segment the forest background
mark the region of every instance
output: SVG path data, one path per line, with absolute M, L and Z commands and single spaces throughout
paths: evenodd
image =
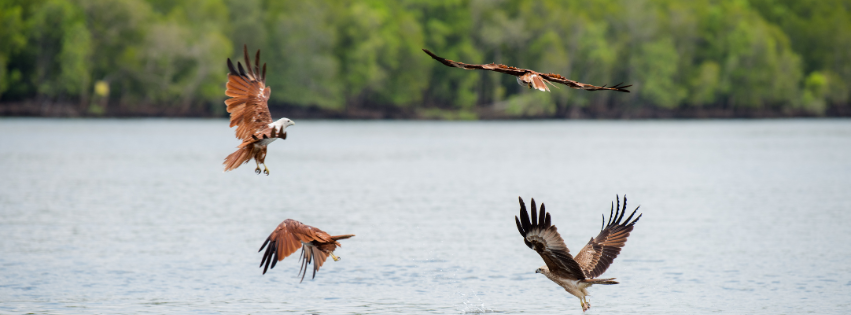
M 477 119 L 510 118 L 617 118 L 851 116 L 851 0 L 665 0 L 581 1 L 549 0 L 522 1 L 502 0 L 310 0 L 0 0 L 0 116 L 122 117 L 153 116 L 225 117 L 224 92 L 228 57 L 242 60 L 242 46 L 262 50 L 262 62 L 268 63 L 267 83 L 272 89 L 270 104 L 274 117 Z M 483 71 L 466 71 L 442 66 L 421 51 L 424 47 L 446 58 L 471 63 L 497 63 L 561 74 L 565 77 L 594 85 L 629 83 L 633 93 L 589 92 L 562 87 L 546 94 L 519 86 L 511 76 Z

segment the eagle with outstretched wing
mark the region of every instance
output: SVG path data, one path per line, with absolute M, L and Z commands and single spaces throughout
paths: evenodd
M 519 84 L 542 91 L 549 91 L 547 84 L 560 83 L 572 88 L 591 91 L 607 90 L 630 93 L 625 89 L 633 85 L 621 85 L 620 83 L 612 87 L 602 86 L 596 86 L 571 80 L 554 73 L 542 73 L 532 70 L 513 67 L 495 63 L 487 64 L 467 64 L 460 62 L 449 60 L 438 56 L 426 49 L 421 49 L 434 59 L 447 66 L 470 70 L 475 69 L 484 70 L 488 70 L 515 76 Z
M 287 219 L 278 225 L 265 241 L 258 252 L 266 248 L 260 264 L 264 275 L 269 268 L 274 268 L 277 262 L 282 260 L 292 254 L 300 247 L 302 251 L 300 256 L 302 262 L 299 272 L 302 282 L 309 266 L 313 262 L 313 277 L 330 255 L 335 262 L 341 259 L 333 253 L 336 248 L 342 246 L 337 240 L 352 238 L 354 234 L 339 235 L 333 236 L 319 229 L 291 219 Z
M 234 169 L 254 159 L 257 164 L 255 173 L 260 174 L 260 164 L 264 165 L 264 172 L 268 177 L 269 171 L 265 163 L 267 145 L 279 138 L 286 139 L 287 135 L 286 128 L 295 124 L 291 119 L 283 118 L 273 122 L 267 104 L 272 90 L 265 85 L 266 73 L 266 64 L 264 63 L 261 71 L 259 64 L 260 50 L 256 53 L 254 66 L 252 68 L 246 44 L 244 47 L 245 69 L 239 61 L 236 68 L 229 57 L 227 61 L 229 71 L 225 94 L 230 98 L 225 101 L 230 118 L 230 127 L 237 126 L 236 137 L 243 141 L 235 152 L 227 156 L 224 162 L 226 172 Z
M 623 221 L 627 201 L 625 196 L 622 208 L 618 197 L 617 208 L 613 202 L 608 223 L 603 214 L 603 226 L 599 234 L 588 242 L 577 255 L 573 257 L 558 232 L 555 226 L 551 224 L 550 214 L 545 211 L 545 205 L 541 204 L 540 213 L 537 213 L 535 199 L 531 200 L 531 221 L 523 200 L 519 197 L 520 207 L 520 217 L 515 216 L 516 225 L 525 242 L 528 247 L 535 250 L 544 259 L 545 265 L 537 269 L 535 273 L 541 273 L 554 282 L 562 287 L 569 293 L 579 298 L 583 312 L 591 307 L 585 296 L 589 295 L 586 289 L 594 284 L 618 284 L 615 278 L 601 279 L 596 278 L 603 274 L 620 252 L 635 224 L 640 219 L 641 214 L 633 220 L 637 207 L 627 219 Z

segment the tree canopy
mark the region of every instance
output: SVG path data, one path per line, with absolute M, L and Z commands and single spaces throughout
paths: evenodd
M 314 0 L 0 0 L 0 113 L 51 114 L 49 108 L 62 108 L 65 115 L 102 116 L 168 115 L 222 116 L 227 57 L 241 60 L 242 46 L 262 50 L 262 61 L 268 63 L 267 84 L 273 89 L 270 104 L 293 109 L 306 108 L 343 115 L 361 112 L 398 113 L 404 117 L 463 118 L 490 117 L 619 117 L 777 115 L 850 115 L 851 105 L 851 0 L 721 0 L 523 1 L 495 0 Z M 553 73 L 593 85 L 632 83 L 632 93 L 585 92 L 562 87 L 545 94 L 515 84 L 512 77 L 484 71 L 466 71 L 444 67 L 421 52 L 424 47 L 444 57 L 469 63 L 499 63 Z

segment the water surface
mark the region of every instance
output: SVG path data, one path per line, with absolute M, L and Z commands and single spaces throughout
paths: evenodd
M 544 202 L 566 243 L 575 254 L 596 233 L 616 194 L 628 195 L 630 210 L 640 204 L 643 215 L 623 251 L 604 276 L 618 278 L 620 285 L 591 287 L 591 313 L 848 313 L 851 309 L 851 121 L 841 120 L 573 122 L 375 122 L 297 121 L 286 140 L 270 144 L 267 160 L 272 176 L 255 175 L 253 163 L 223 174 L 221 160 L 239 144 L 225 120 L 72 120 L 2 119 L 0 131 L 0 313 L 109 314 L 180 313 L 294 313 L 299 314 L 462 313 L 495 312 L 509 314 L 582 313 L 578 300 L 533 270 L 544 264 L 537 254 L 524 246 L 513 221 L 518 209 L 517 196 Z M 315 279 L 297 283 L 298 260 L 286 259 L 264 276 L 257 267 L 262 255 L 256 251 L 275 226 L 289 217 L 336 234 L 355 233 L 337 252 L 343 260 L 327 262 Z

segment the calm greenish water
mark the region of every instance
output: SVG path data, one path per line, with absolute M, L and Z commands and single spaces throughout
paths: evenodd
M 767 314 L 850 313 L 851 305 L 851 120 L 652 121 L 400 122 L 299 121 L 289 131 L 289 139 L 271 144 L 267 160 L 272 176 L 255 176 L 253 163 L 223 174 L 221 160 L 239 144 L 225 120 L 72 120 L 0 119 L 0 313 L 105 314 L 181 313 L 198 314 L 239 313 L 351 314 L 426 313 L 582 314 L 578 300 L 535 271 L 544 262 L 523 244 L 512 217 L 518 213 L 517 196 L 545 203 L 568 246 L 576 253 L 596 233 L 616 194 L 628 194 L 630 210 L 640 204 L 643 215 L 623 251 L 604 276 L 618 278 L 620 285 L 591 287 L 591 314 L 763 313 Z M 259 268 L 261 243 L 277 224 L 289 217 L 336 234 L 357 233 L 336 252 L 343 260 L 327 262 L 314 280 L 297 281 L 298 261 L 289 257 L 263 277 Z

